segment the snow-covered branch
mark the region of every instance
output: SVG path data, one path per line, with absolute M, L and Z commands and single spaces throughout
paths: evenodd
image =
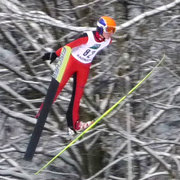
M 180 4 L 180 0 L 174 0 L 174 1 L 170 3 L 156 8 L 150 11 L 145 12 L 135 17 L 131 20 L 127 21 L 127 22 L 122 24 L 119 26 L 118 27 L 118 28 L 116 29 L 121 30 L 130 26 L 148 17 L 150 17 L 163 12 L 175 7 Z
M 13 20 L 17 20 L 22 22 L 29 21 L 30 21 L 42 24 L 47 24 L 50 26 L 55 26 L 60 28 L 69 30 L 74 31 L 78 31 L 80 32 L 89 30 L 93 30 L 95 28 L 85 27 L 81 27 L 73 26 L 70 24 L 65 23 L 52 17 L 41 11 L 33 11 L 25 12 L 16 8 L 12 8 L 12 4 L 2 1 L 1 3 L 7 6 L 8 9 L 12 11 L 9 15 L 9 13 L 0 13 L 0 17 L 4 18 L 5 19 L 10 18 Z M 157 8 L 139 15 L 131 20 L 128 21 L 124 23 L 117 27 L 117 30 L 121 30 L 130 26 L 148 17 L 150 17 L 168 10 L 175 7 L 179 4 L 180 4 L 180 0 L 174 0 L 173 2 L 162 6 L 158 7 Z M 7 20 L 2 20 L 0 23 L 1 24 L 7 24 Z

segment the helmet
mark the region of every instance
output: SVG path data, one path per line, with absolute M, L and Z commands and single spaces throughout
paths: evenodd
M 106 16 L 102 16 L 97 22 L 97 30 L 102 36 L 103 32 L 110 33 L 115 33 L 116 28 L 116 24 L 115 20 L 110 17 Z

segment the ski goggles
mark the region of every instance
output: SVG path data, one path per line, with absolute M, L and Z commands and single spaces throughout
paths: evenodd
M 116 27 L 114 26 L 107 26 L 106 24 L 106 26 L 98 22 L 97 21 L 97 26 L 103 29 L 104 32 L 109 33 L 115 33 L 116 29 Z
M 106 33 L 115 33 L 116 29 L 116 28 L 112 26 L 107 26 L 109 27 L 105 27 L 103 28 Z

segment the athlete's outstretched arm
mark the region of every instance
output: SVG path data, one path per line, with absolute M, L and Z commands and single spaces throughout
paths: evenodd
M 71 42 L 65 45 L 71 47 L 71 49 L 79 46 L 83 44 L 86 44 L 88 40 L 88 36 L 87 33 L 85 33 L 78 38 Z M 56 52 L 56 55 L 59 56 L 60 56 L 62 48 L 63 47 L 59 48 Z

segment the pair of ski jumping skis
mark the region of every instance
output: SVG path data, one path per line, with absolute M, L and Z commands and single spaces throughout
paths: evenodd
M 164 60 L 164 56 L 158 64 L 153 68 L 151 72 L 146 75 L 144 79 L 143 79 L 123 97 L 94 122 L 93 121 L 83 122 L 79 120 L 79 109 L 80 101 L 83 95 L 84 88 L 87 81 L 88 76 L 91 64 L 96 54 L 100 51 L 112 43 L 112 36 L 116 30 L 116 24 L 115 20 L 110 17 L 106 16 L 102 16 L 97 22 L 97 27 L 96 31 L 88 31 L 81 35 L 80 37 L 54 52 L 49 52 L 44 54 L 42 58 L 44 60 L 50 60 L 50 63 L 54 62 L 57 57 L 59 57 L 59 59 L 54 72 L 44 101 L 41 105 L 39 111 L 36 116 L 37 121 L 29 143 L 24 157 L 25 160 L 32 160 L 48 115 L 51 107 L 66 84 L 68 82 L 69 78 L 73 76 L 73 90 L 71 99 L 66 115 L 67 123 L 69 132 L 71 135 L 78 132 L 84 131 L 78 136 L 59 153 L 42 168 L 35 174 L 37 174 L 45 168 L 51 163 L 66 150 L 83 136 L 87 132 L 106 116 L 114 109 L 143 83 L 162 62 Z

